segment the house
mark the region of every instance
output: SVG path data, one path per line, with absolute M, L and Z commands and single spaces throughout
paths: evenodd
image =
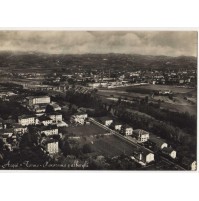
M 54 139 L 49 139 L 51 140 L 48 140 L 44 143 L 46 151 L 50 153 L 48 154 L 55 154 L 59 152 L 59 148 L 58 141 Z
M 39 105 L 33 105 L 32 110 L 36 113 L 45 113 L 46 109 L 46 104 L 41 104 Z
M 49 105 L 51 105 L 53 107 L 54 111 L 61 111 L 61 108 L 57 103 L 53 102 Z
M 22 126 L 22 125 L 18 123 L 14 123 L 16 124 L 13 124 L 13 128 L 14 134 L 22 134 L 26 133 L 28 129 L 27 128 L 26 126 Z
M 122 123 L 118 121 L 114 121 L 111 125 L 111 127 L 115 130 L 120 131 L 122 127 Z
M 45 115 L 41 115 L 43 116 L 38 117 L 40 123 L 41 123 L 46 126 L 49 125 L 51 125 L 53 122 L 53 120 L 49 117 Z
M 82 125 L 84 124 L 86 119 L 88 116 L 86 113 L 77 113 L 73 115 L 72 115 L 70 120 L 71 120 L 72 123 L 78 123 Z
M 21 115 L 23 116 L 19 116 L 18 119 L 18 123 L 22 125 L 23 126 L 33 125 L 38 124 L 38 119 L 33 115 Z
M 176 151 L 174 150 L 170 147 L 165 147 L 162 149 L 162 153 L 165 155 L 169 156 L 174 159 L 176 158 Z
M 132 159 L 136 159 L 134 160 L 140 163 L 140 164 L 145 165 L 149 163 L 154 161 L 154 154 L 144 149 L 142 150 L 134 151 L 132 156 L 131 157 Z
M 52 112 L 54 113 L 47 114 L 48 117 L 53 120 L 53 123 L 61 122 L 62 120 L 62 114 L 61 114 L 57 112 Z
M 153 139 L 149 139 L 149 143 L 150 142 L 157 148 L 161 150 L 162 149 L 165 147 L 168 147 L 168 144 L 162 140 L 158 138 L 151 138 Z
M 106 116 L 104 117 L 99 118 L 99 120 L 102 124 L 106 126 L 110 126 L 113 122 L 112 118 Z
M 146 142 L 149 138 L 149 132 L 146 131 L 141 129 L 137 129 L 133 131 L 133 134 L 136 138 L 138 142 L 143 143 L 141 142 Z
M 127 125 L 123 125 L 121 128 L 121 133 L 124 135 L 132 135 L 133 133 L 133 128 L 131 126 Z
M 0 137 L 1 137 L 3 142 L 6 143 L 7 143 L 7 139 L 12 137 L 13 133 L 14 133 L 13 130 L 14 129 L 1 129 L 0 132 Z
M 197 169 L 197 162 L 196 161 L 191 159 L 191 158 L 184 157 L 183 159 L 182 157 L 182 162 L 181 162 L 183 167 L 187 168 L 185 169 L 196 171 Z

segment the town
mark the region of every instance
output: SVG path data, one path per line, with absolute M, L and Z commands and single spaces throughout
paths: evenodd
M 76 64 L 72 67 L 63 67 L 62 57 L 58 57 L 52 62 L 60 68 L 44 69 L 40 63 L 36 63 L 36 68 L 23 69 L 23 58 L 16 69 L 14 63 L 9 63 L 9 70 L 3 66 L 0 69 L 0 164 L 14 163 L 18 162 L 22 165 L 17 169 L 43 169 L 45 163 L 51 164 L 44 169 L 71 169 L 71 165 L 75 161 L 81 164 L 87 164 L 84 169 L 92 170 L 97 169 L 116 170 L 196 170 L 196 104 L 197 70 L 193 58 L 185 58 L 187 66 L 179 66 L 168 58 L 168 62 L 164 57 L 164 64 L 169 68 L 164 68 L 159 64 L 144 67 L 136 66 L 132 69 L 127 62 L 126 66 L 119 67 L 109 64 L 113 61 L 105 55 L 97 55 L 102 61 L 101 66 L 93 67 L 92 59 L 87 57 L 81 59 L 84 65 Z M 72 169 L 82 170 L 81 166 L 76 166 Z M 26 161 L 34 165 L 26 167 Z

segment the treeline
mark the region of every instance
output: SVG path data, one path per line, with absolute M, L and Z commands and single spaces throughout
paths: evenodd
M 79 107 L 92 108 L 96 111 L 94 113 L 90 112 L 87 113 L 92 116 L 103 116 L 107 114 L 107 112 L 105 108 L 104 109 L 104 104 L 101 99 L 100 99 L 98 95 L 97 96 L 94 92 L 92 93 L 85 93 L 85 94 L 80 92 L 76 92 L 73 90 L 71 90 L 66 92 L 66 101 L 72 104 L 74 104 L 78 106 Z
M 170 124 L 178 127 L 184 130 L 188 133 L 192 135 L 196 135 L 197 123 L 196 117 L 193 115 L 191 115 L 187 112 L 181 113 L 177 112 L 173 112 L 165 109 L 162 110 L 149 104 L 150 105 L 139 105 L 136 109 L 141 112 L 145 113 L 159 120 L 166 122 Z
M 10 117 L 14 118 L 14 120 L 15 118 L 16 120 L 19 115 L 27 114 L 31 114 L 31 112 L 27 109 L 22 106 L 18 103 L 14 101 L 10 102 L 0 100 L 0 117 L 4 119 L 6 119 Z
M 115 110 L 115 114 L 120 120 L 125 122 L 129 124 L 135 129 L 140 128 L 138 129 L 143 129 L 153 133 L 158 136 L 163 138 L 164 139 L 169 140 L 167 141 L 171 143 L 174 148 L 181 147 L 183 151 L 186 146 L 186 151 L 190 153 L 196 153 L 196 140 L 195 136 L 192 136 L 188 134 L 178 127 L 176 127 L 172 125 L 162 121 L 160 121 L 152 117 L 147 116 L 143 114 L 138 114 L 140 113 L 126 111 L 124 108 L 120 108 Z
M 191 115 L 187 112 L 184 112 L 182 113 L 170 111 L 166 109 L 160 109 L 161 103 L 161 101 L 160 100 L 157 104 L 150 102 L 149 104 L 147 97 L 136 102 L 131 103 L 118 101 L 118 107 L 124 106 L 125 107 L 131 108 L 138 111 L 149 115 L 153 117 L 158 120 L 166 122 L 166 123 L 171 125 L 176 126 L 182 129 L 191 135 L 193 135 L 195 136 L 197 132 L 197 120 L 195 115 Z

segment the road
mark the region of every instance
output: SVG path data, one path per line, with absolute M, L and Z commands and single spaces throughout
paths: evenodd
M 89 118 L 90 121 L 95 124 L 103 128 L 116 136 L 125 141 L 129 143 L 135 147 L 139 148 L 143 150 L 147 150 L 149 152 L 154 154 L 154 152 L 149 149 L 147 149 L 147 148 L 140 145 L 126 138 L 117 132 L 111 129 L 100 123 L 94 119 L 93 118 Z M 177 164 L 173 162 L 162 156 L 159 157 L 165 162 L 170 165 L 174 165 L 177 168 L 181 170 L 187 170 Z

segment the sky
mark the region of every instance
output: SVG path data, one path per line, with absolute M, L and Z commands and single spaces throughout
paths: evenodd
M 154 55 L 179 56 L 183 55 L 186 56 L 197 56 L 197 49 L 198 45 L 197 36 L 197 32 L 193 31 L 26 31 L 0 31 L 0 51 L 23 51 L 27 52 L 29 51 L 59 54 L 74 54 L 97 53 L 118 53 L 131 54 Z

